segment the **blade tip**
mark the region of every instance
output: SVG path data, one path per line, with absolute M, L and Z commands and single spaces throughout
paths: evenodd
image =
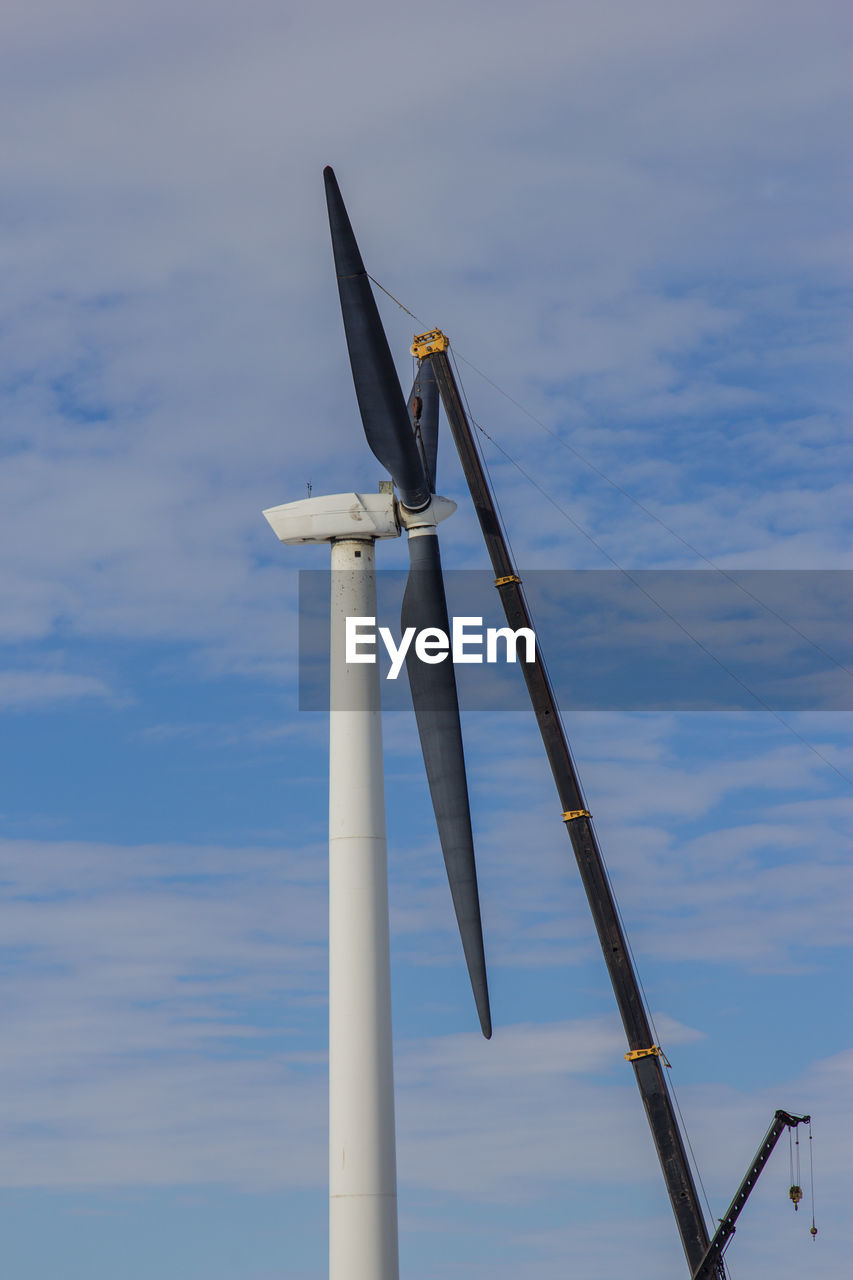
M 485 1007 L 478 1010 L 479 1018 L 482 1034 L 486 1040 L 490 1040 L 492 1036 L 492 1024 L 490 1007 L 487 1003 Z

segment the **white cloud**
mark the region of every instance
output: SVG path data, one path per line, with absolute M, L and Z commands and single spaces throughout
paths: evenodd
M 439 319 L 470 355 L 707 553 L 746 563 L 826 563 L 846 552 L 849 497 L 814 444 L 813 417 L 783 405 L 774 384 L 794 360 L 816 370 L 843 360 L 821 243 L 835 243 L 832 146 L 841 140 L 836 102 L 847 81 L 831 32 L 839 15 L 831 4 L 809 14 L 760 2 L 702 10 L 658 2 L 642 15 L 623 2 L 582 11 L 540 2 L 520 18 L 510 7 L 445 11 L 454 41 L 423 46 L 418 18 L 378 3 L 355 16 L 330 4 L 298 17 L 255 3 L 249 25 L 220 5 L 199 24 L 189 12 L 79 5 L 66 41 L 62 14 L 34 27 L 24 10 L 7 9 L 7 99 L 18 125 L 7 140 L 6 189 L 16 193 L 6 228 L 17 259 L 5 301 L 8 421 L 15 447 L 3 467 L 4 548 L 19 544 L 3 575 L 7 638 L 48 636 L 60 619 L 89 634 L 188 638 L 231 667 L 268 664 L 290 621 L 275 607 L 296 554 L 277 548 L 260 520 L 260 508 L 302 492 L 306 480 L 333 488 L 378 474 L 358 429 L 336 310 L 319 181 L 321 163 L 336 160 L 371 267 L 431 322 Z M 624 559 L 682 555 L 679 546 L 609 492 L 577 493 L 576 464 L 496 403 L 490 427 L 570 501 L 574 513 Z M 528 534 L 530 493 L 506 472 L 501 495 L 521 555 L 574 557 L 575 538 L 558 514 L 542 508 Z M 443 91 L 431 98 L 428 130 L 411 95 L 413 47 Z M 402 354 L 411 321 L 389 305 L 388 320 Z M 746 418 L 726 440 L 713 421 L 733 411 Z M 703 484 L 698 469 L 726 459 L 725 474 Z M 840 405 L 823 376 L 813 384 L 829 394 L 828 423 Z M 785 466 L 763 498 L 758 475 Z M 810 306 L 811 331 L 796 320 Z
M 0 1178 L 6 1185 L 63 1188 L 215 1184 L 252 1190 L 322 1187 L 325 1177 L 325 1058 L 323 1043 L 325 968 L 325 859 L 318 849 L 207 848 L 174 845 L 130 848 L 6 841 L 2 850 L 4 901 L 0 917 L 6 970 L 0 989 L 6 1033 L 2 1065 Z M 554 1269 L 567 1240 L 562 1231 L 531 1228 L 524 1216 L 536 1202 L 571 1222 L 573 1249 L 593 1248 L 584 1229 L 590 1195 L 599 1203 L 590 1220 L 619 1240 L 612 1213 L 639 1197 L 666 1242 L 673 1240 L 649 1138 L 628 1068 L 617 1016 L 609 1012 L 591 1017 L 498 1026 L 488 1044 L 475 1033 L 398 1040 L 396 1061 L 401 1197 L 404 1227 L 412 1239 L 438 1213 L 451 1257 L 464 1205 L 501 1206 L 505 1246 Z M 781 1060 L 758 1089 L 738 1089 L 701 1081 L 679 1090 L 690 1133 L 716 1208 L 731 1194 L 776 1106 L 813 1111 L 817 1120 L 822 1222 L 829 1238 L 845 1209 L 831 1186 L 846 1166 L 850 1052 L 817 1062 L 800 1079 L 789 1080 Z M 703 1035 L 660 1012 L 655 1020 L 666 1047 L 691 1046 Z M 766 1241 L 781 1208 L 756 1200 L 755 1232 Z M 754 1273 L 763 1279 L 780 1263 L 769 1249 Z M 828 1239 L 825 1257 L 837 1259 L 836 1245 Z
M 246 1186 L 322 1176 L 324 1055 L 307 1031 L 325 1005 L 325 889 L 315 870 L 325 866 L 314 850 L 99 846 L 6 841 L 2 845 L 4 975 L 1 995 L 8 1034 L 2 1060 L 3 1100 L 0 1122 L 7 1137 L 0 1176 L 7 1186 L 52 1186 L 169 1184 L 213 1180 Z M 282 1164 L 281 1151 L 299 1150 L 299 1160 Z
M 0 706 L 9 709 L 35 708 L 92 699 L 115 701 L 115 695 L 100 677 L 63 671 L 29 669 L 13 670 L 0 670 Z

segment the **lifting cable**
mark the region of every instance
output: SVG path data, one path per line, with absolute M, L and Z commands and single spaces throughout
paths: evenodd
M 728 571 L 719 565 L 587 457 L 579 450 L 512 396 L 488 375 L 461 353 L 453 350 L 454 361 L 460 360 L 557 443 L 613 489 L 630 502 L 712 569 L 809 645 L 840 670 L 853 677 L 853 670 L 840 661 L 788 619 L 753 593 Z M 371 281 L 396 305 L 419 324 L 425 323 L 370 274 L 366 273 Z M 548 500 L 553 501 L 526 472 L 521 472 Z M 478 425 L 478 429 L 500 449 L 496 441 Z M 517 466 L 513 459 L 501 449 L 507 459 Z M 580 526 L 575 525 L 584 536 L 589 536 Z M 457 379 L 462 383 L 456 364 Z
M 837 659 L 814 640 L 752 592 L 727 571 L 706 555 L 641 501 L 615 481 L 592 461 L 508 393 L 486 374 L 459 352 L 459 358 L 499 393 L 559 444 L 617 492 L 624 497 L 711 568 L 803 640 L 838 668 L 853 678 L 853 670 Z
M 843 772 L 830 759 L 759 696 L 648 591 L 640 585 L 568 511 L 548 493 L 516 459 L 470 415 L 470 408 L 458 369 L 457 357 L 569 452 L 744 594 L 750 598 L 842 671 L 853 676 L 853 672 L 792 623 L 753 593 L 728 572 L 713 561 L 566 441 L 461 354 L 452 349 L 451 354 L 472 424 L 541 495 L 618 570 L 624 575 L 676 626 L 785 729 L 849 785 L 853 787 L 853 777 Z M 365 274 L 396 305 L 421 326 L 425 323 L 370 274 Z
M 790 1180 L 789 1197 L 793 1203 L 795 1211 L 799 1209 L 799 1203 L 804 1197 L 801 1182 L 801 1159 L 799 1133 L 799 1127 L 793 1135 L 789 1126 L 789 1176 Z M 813 1145 L 812 1124 L 810 1116 L 808 1120 L 809 1136 L 809 1158 L 810 1192 L 812 1215 L 811 1225 L 809 1232 L 814 1242 L 818 1233 L 815 1223 Z
M 810 1235 L 815 1242 L 818 1231 L 815 1222 L 814 1176 L 813 1159 L 813 1140 L 811 1119 L 809 1119 L 809 1151 L 810 1173 L 810 1191 L 812 1210 L 812 1220 L 810 1230 Z
M 604 548 L 592 534 L 586 529 L 555 499 L 538 482 L 517 460 L 510 455 L 496 439 L 487 432 L 475 418 L 471 417 L 472 424 L 534 488 L 630 582 L 689 639 L 738 685 L 764 710 L 839 776 L 848 785 L 853 786 L 853 778 L 842 771 L 808 739 L 772 707 L 695 635 L 669 610 Z M 460 380 L 460 386 L 467 405 L 468 399 Z
M 789 1196 L 794 1206 L 795 1211 L 798 1210 L 799 1204 L 803 1197 L 801 1182 L 799 1130 L 797 1127 L 795 1134 L 789 1126 L 789 1177 L 790 1181 Z
M 743 585 L 728 571 L 719 565 L 594 463 L 579 450 L 517 400 L 466 357 L 453 349 L 454 360 L 459 359 L 563 448 L 617 492 L 625 498 L 717 573 L 724 578 L 838 668 L 853 678 L 853 670 L 837 659 L 818 643 Z M 425 323 L 370 274 L 366 273 L 371 281 L 396 305 L 420 325 Z M 478 426 L 479 430 L 499 448 L 501 447 Z M 539 487 L 533 479 L 522 472 L 530 482 Z M 585 536 L 589 536 L 580 526 L 576 526 Z M 507 460 L 518 466 L 505 452 Z M 547 494 L 540 487 L 540 492 L 551 501 Z M 456 365 L 457 379 L 462 382 Z

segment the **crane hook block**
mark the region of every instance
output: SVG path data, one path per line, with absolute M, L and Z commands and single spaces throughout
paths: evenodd
M 794 1205 L 795 1210 L 797 1210 L 799 1203 L 803 1197 L 803 1192 L 800 1186 L 793 1184 L 789 1190 L 789 1196 Z

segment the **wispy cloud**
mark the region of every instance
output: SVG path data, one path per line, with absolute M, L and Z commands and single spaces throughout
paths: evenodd
M 123 848 L 21 841 L 3 843 L 3 1001 L 9 1036 L 3 1056 L 3 1127 L 16 1152 L 6 1145 L 4 1181 L 16 1185 L 65 1185 L 219 1180 L 254 1184 L 274 1177 L 280 1151 L 303 1135 L 303 1157 L 319 1177 L 324 1057 L 306 1033 L 325 1005 L 325 894 L 314 851 L 167 847 Z M 302 1178 L 295 1164 L 284 1180 Z
M 14 22 L 5 92 L 20 124 L 5 163 L 18 206 L 7 227 L 18 254 L 5 305 L 5 418 L 12 437 L 0 480 L 4 524 L 4 632 L 10 639 L 49 636 L 60 621 L 88 634 L 189 640 L 230 668 L 269 669 L 291 629 L 286 569 L 312 556 L 278 549 L 259 518 L 262 507 L 302 494 L 307 479 L 334 490 L 379 476 L 357 428 L 327 260 L 317 158 L 337 159 L 372 268 L 556 430 L 708 554 L 749 565 L 838 563 L 851 500 L 840 474 L 838 371 L 846 360 L 832 262 L 841 210 L 832 186 L 846 73 L 829 34 L 836 16 L 830 4 L 805 18 L 758 0 L 704 15 L 660 2 L 639 22 L 628 3 L 572 16 L 541 2 L 521 25 L 516 14 L 491 8 L 487 49 L 478 40 L 479 11 L 452 16 L 457 38 L 439 57 L 443 92 L 414 154 L 404 34 L 409 21 L 371 5 L 378 27 L 369 40 L 347 12 L 329 4 L 298 21 L 298 37 L 263 3 L 249 28 L 219 10 L 200 40 L 197 23 L 169 21 L 169 42 L 157 37 L 166 14 L 107 20 L 99 4 L 85 7 L 68 45 Z M 472 376 L 481 417 L 621 560 L 669 564 L 685 550 L 590 475 Z M 503 501 L 521 555 L 538 563 L 602 563 L 546 504 L 530 522 L 530 490 L 497 461 Z M 340 109 L 351 39 L 363 70 L 356 116 Z M 252 164 L 252 156 L 282 154 L 278 119 L 299 117 L 282 165 Z M 411 322 L 389 309 L 394 344 L 405 353 Z M 482 334 L 498 333 L 514 358 L 496 362 Z M 363 134 L 368 120 L 383 121 L 380 151 Z M 464 555 L 471 520 L 447 534 Z M 340 33 L 334 50 L 324 38 L 328 19 Z M 447 127 L 457 140 L 451 152 L 437 143 Z M 468 109 L 474 81 L 481 110 Z M 29 73 L 16 74 L 18 46 Z M 418 190 L 417 210 L 400 193 Z
M 44 707 L 90 699 L 115 702 L 117 697 L 101 677 L 51 670 L 23 669 L 15 670 L 0 670 L 0 707 L 13 710 Z

